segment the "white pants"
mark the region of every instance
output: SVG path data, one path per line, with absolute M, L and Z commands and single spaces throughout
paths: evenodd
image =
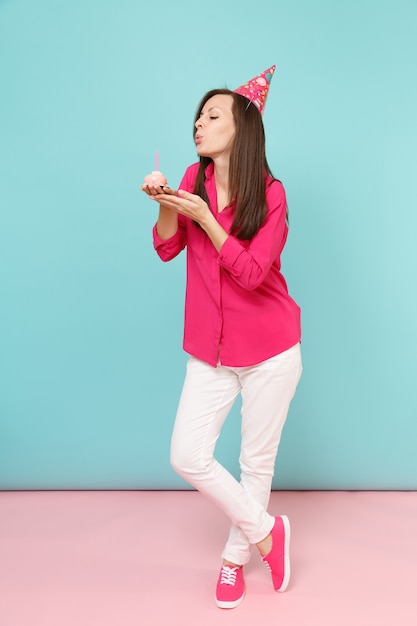
M 267 512 L 277 452 L 283 426 L 302 371 L 300 345 L 298 344 L 288 350 L 255 366 L 245 367 L 233 367 L 219 366 L 215 368 L 193 357 L 189 359 L 171 442 L 171 463 L 176 472 L 224 511 L 233 523 L 222 555 L 223 559 L 243 566 L 250 560 L 251 545 L 260 542 L 268 535 L 274 524 L 274 517 Z M 242 397 L 241 450 L 240 455 L 241 481 L 237 481 L 213 456 L 216 443 L 226 418 L 239 392 Z

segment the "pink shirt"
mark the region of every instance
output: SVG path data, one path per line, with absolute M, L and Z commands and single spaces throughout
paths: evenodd
M 184 338 L 183 347 L 185 351 L 215 367 L 219 363 L 228 366 L 249 366 L 263 361 L 288 349 L 300 341 L 301 336 L 300 319 L 300 309 L 294 300 L 289 296 L 285 280 L 280 271 L 280 256 L 286 241 L 288 230 L 286 222 L 286 198 L 284 188 L 279 181 L 266 177 L 267 218 L 257 234 L 250 241 L 241 241 L 230 234 L 218 253 L 205 232 L 189 219 L 180 215 L 178 232 L 165 242 L 159 238 L 155 226 L 153 232 L 155 248 L 162 261 L 169 261 L 187 247 L 187 278 L 185 308 Z M 218 212 L 213 162 L 206 169 L 206 187 L 211 210 L 220 225 L 229 233 L 233 219 L 233 204 Z M 187 169 L 179 187 L 192 193 L 199 165 L 195 163 Z

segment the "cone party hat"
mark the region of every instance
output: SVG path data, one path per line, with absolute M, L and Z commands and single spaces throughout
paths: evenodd
M 259 75 L 253 78 L 238 88 L 233 91 L 244 96 L 257 107 L 261 114 L 262 115 L 269 89 L 270 83 L 276 67 L 276 65 L 273 65 Z

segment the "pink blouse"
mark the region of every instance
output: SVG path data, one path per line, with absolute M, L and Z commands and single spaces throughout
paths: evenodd
M 230 235 L 218 253 L 205 232 L 190 219 L 179 215 L 179 226 L 175 235 L 164 241 L 159 238 L 155 225 L 153 230 L 154 246 L 162 261 L 169 261 L 187 247 L 187 275 L 183 348 L 188 353 L 214 366 L 218 364 L 237 367 L 257 364 L 288 349 L 300 341 L 301 336 L 300 317 L 300 308 L 288 293 L 286 282 L 280 271 L 280 256 L 286 241 L 288 230 L 286 222 L 286 198 L 284 188 L 280 182 L 266 176 L 267 216 L 261 228 L 251 240 L 241 241 Z M 220 225 L 229 233 L 233 219 L 233 204 L 218 212 L 213 162 L 206 169 L 205 184 L 211 210 Z M 187 169 L 179 188 L 192 193 L 199 165 L 195 163 Z

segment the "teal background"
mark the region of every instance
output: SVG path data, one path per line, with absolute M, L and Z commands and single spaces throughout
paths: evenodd
M 209 88 L 236 87 L 276 62 L 277 66 L 264 116 L 269 164 L 286 186 L 290 213 L 290 234 L 282 265 L 292 294 L 302 307 L 304 373 L 283 434 L 273 487 L 293 489 L 417 489 L 416 315 L 417 3 L 411 0 L 355 0 L 343 3 L 326 0 L 273 0 L 244 4 L 225 0 L 146 3 L 129 0 L 38 0 L 0 0 L 0 212 L 0 489 L 175 489 L 188 487 L 169 467 L 169 439 L 187 359 L 181 348 L 184 286 L 184 256 L 163 265 L 153 251 L 151 233 L 156 209 L 138 189 L 144 175 L 154 168 L 155 150 L 160 152 L 160 167 L 175 187 L 187 165 L 195 160 L 191 131 L 196 103 Z M 239 406 L 235 407 L 219 441 L 218 456 L 232 471 L 238 472 Z

